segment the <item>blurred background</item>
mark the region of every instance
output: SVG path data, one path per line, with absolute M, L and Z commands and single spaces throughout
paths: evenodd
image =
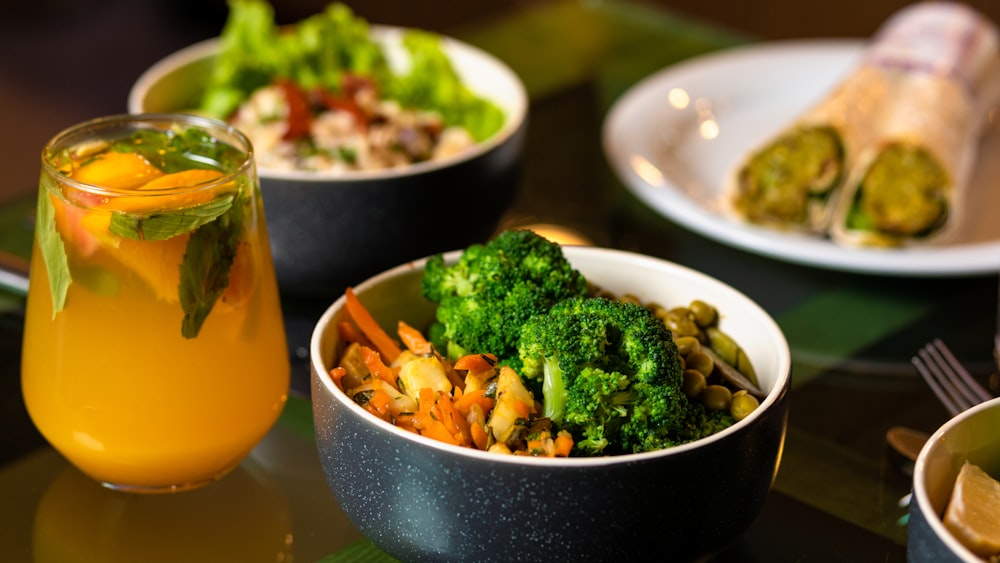
M 6 133 L 0 136 L 0 166 L 4 172 L 0 188 L 0 202 L 35 189 L 38 171 L 38 154 L 43 144 L 61 128 L 90 118 L 124 111 L 128 89 L 144 69 L 168 54 L 191 43 L 219 34 L 228 10 L 224 0 L 35 0 L 7 2 L 0 20 L 0 121 Z M 647 4 L 659 6 L 696 21 L 706 22 L 763 40 L 809 37 L 867 37 L 893 12 L 910 3 L 905 0 L 846 0 L 839 2 L 803 2 L 796 0 L 643 0 Z M 355 0 L 346 2 L 356 13 L 375 23 L 412 26 L 443 32 L 457 33 L 463 28 L 548 2 L 567 0 L 471 0 L 445 3 L 434 0 Z M 327 0 L 271 0 L 279 23 L 290 23 L 317 12 L 327 5 Z M 967 3 L 1000 22 L 1000 0 L 974 0 Z M 579 0 L 594 3 L 613 0 Z

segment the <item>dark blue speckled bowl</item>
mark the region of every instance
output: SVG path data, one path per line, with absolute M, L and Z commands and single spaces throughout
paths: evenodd
M 922 449 L 914 466 L 913 493 L 909 509 L 907 552 L 910 563 L 948 563 L 955 562 L 982 563 L 983 560 L 964 547 L 944 526 L 942 519 L 958 474 L 965 460 L 975 464 L 994 477 L 1000 476 L 1000 397 L 976 406 L 955 416 L 933 433 Z
M 449 37 L 441 44 L 468 88 L 500 105 L 508 117 L 503 129 L 471 150 L 449 158 L 391 170 L 350 172 L 332 176 L 300 171 L 258 170 L 277 278 L 283 294 L 334 299 L 347 287 L 403 262 L 479 242 L 494 232 L 517 191 L 527 124 L 527 94 L 519 78 L 506 64 L 480 49 Z M 218 39 L 209 39 L 181 50 L 152 65 L 134 84 L 127 99 L 130 113 L 186 111 L 197 106 L 218 49 Z M 384 45 L 391 61 L 402 63 L 407 57 L 401 45 L 402 28 L 372 25 L 371 35 Z M 468 217 L 471 209 L 475 211 L 475 220 L 461 220 L 460 228 L 448 217 Z
M 743 533 L 760 512 L 779 465 L 785 432 L 791 357 L 783 333 L 765 312 L 739 292 L 707 276 L 669 262 L 625 252 L 589 247 L 565 247 L 568 258 L 593 282 L 616 293 L 632 293 L 666 306 L 686 305 L 696 298 L 715 304 L 723 315 L 721 327 L 745 347 L 768 394 L 754 414 L 721 433 L 693 443 L 663 451 L 593 459 L 572 458 L 559 460 L 501 456 L 451 446 L 405 432 L 368 414 L 332 384 L 326 375 L 341 347 L 336 325 L 343 315 L 344 298 L 337 300 L 320 319 L 312 338 L 312 397 L 318 448 L 327 479 L 337 501 L 362 532 L 385 551 L 405 561 L 497 561 L 678 560 L 696 558 L 720 550 Z M 423 263 L 419 260 L 380 274 L 354 289 L 383 326 L 394 327 L 399 318 L 419 327 L 433 317 L 433 307 L 419 294 Z

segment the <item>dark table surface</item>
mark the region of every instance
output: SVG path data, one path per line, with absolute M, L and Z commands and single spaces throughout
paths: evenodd
M 668 65 L 704 53 L 760 40 L 644 4 L 556 2 L 524 3 L 456 24 L 446 30 L 501 57 L 523 77 L 531 98 L 530 125 L 519 195 L 504 219 L 504 227 L 548 222 L 573 229 L 595 244 L 647 253 L 703 271 L 743 291 L 773 316 L 787 336 L 793 355 L 793 386 L 788 434 L 773 492 L 756 523 L 713 561 L 905 561 L 906 529 L 899 500 L 909 492 L 909 476 L 885 446 L 885 430 L 898 424 L 932 432 L 948 415 L 914 371 L 909 358 L 925 341 L 942 336 L 981 381 L 997 370 L 991 356 L 997 316 L 997 274 L 914 277 L 853 273 L 789 263 L 737 249 L 680 227 L 636 199 L 611 170 L 601 148 L 601 123 L 615 100 L 638 80 Z M 81 476 L 36 433 L 20 399 L 19 375 L 22 298 L 15 290 L 0 294 L 0 367 L 0 418 L 0 541 L 6 561 L 208 560 L 275 561 L 275 547 L 248 543 L 246 530 L 273 532 L 286 540 L 279 548 L 299 561 L 347 561 L 384 558 L 349 522 L 326 487 L 315 453 L 307 388 L 306 340 L 323 304 L 288 301 L 285 310 L 293 368 L 293 396 L 279 423 L 236 473 L 203 490 L 172 496 L 135 498 L 105 490 Z M 2 136 L 6 190 L 0 194 L 0 244 L 23 256 L 30 244 L 37 150 L 57 130 L 90 117 L 123 111 L 127 89 L 142 69 L 173 50 L 218 32 L 217 16 L 198 23 L 158 4 L 108 1 L 113 10 L 50 2 L 65 10 L 55 24 L 28 19 L 24 27 L 2 22 L 6 58 L 20 43 L 34 51 L 1 62 L 0 100 L 20 104 L 6 125 L 17 134 Z M 50 39 L 31 34 L 31 29 L 49 29 Z

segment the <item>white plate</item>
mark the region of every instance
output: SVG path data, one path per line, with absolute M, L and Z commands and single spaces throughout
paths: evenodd
M 865 44 L 859 40 L 797 40 L 761 44 L 704 55 L 661 70 L 636 84 L 617 101 L 604 122 L 603 145 L 613 170 L 640 200 L 682 226 L 727 244 L 786 261 L 837 270 L 903 276 L 962 276 L 997 272 L 1000 263 L 1000 159 L 980 158 L 971 183 L 970 212 L 958 238 L 948 245 L 889 249 L 862 249 L 839 246 L 826 239 L 776 231 L 727 219 L 718 212 L 723 180 L 745 153 L 766 139 L 819 99 L 857 65 Z M 1000 129 L 995 122 L 983 137 L 979 155 L 1000 154 Z

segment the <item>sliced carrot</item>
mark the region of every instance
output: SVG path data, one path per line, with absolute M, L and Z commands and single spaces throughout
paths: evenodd
M 354 323 L 347 320 L 342 320 L 338 325 L 338 330 L 342 340 L 348 343 L 355 342 L 369 347 L 373 347 L 370 340 L 366 337 Z
M 416 433 L 419 433 L 414 425 L 414 421 L 415 417 L 414 413 L 404 413 L 397 416 L 395 420 L 395 425 L 406 430 Z
M 469 354 L 459 358 L 454 364 L 455 370 L 462 370 L 471 371 L 476 373 L 488 371 L 495 368 L 497 361 L 496 355 L 490 354 Z
M 420 410 L 429 413 L 431 408 L 435 402 L 435 394 L 434 390 L 428 387 L 423 387 L 418 392 L 418 403 Z
M 411 422 L 414 428 L 418 433 L 428 426 L 430 419 L 429 413 L 421 411 L 412 414 Z
M 442 417 L 442 421 L 447 429 L 454 435 L 459 444 L 464 445 L 469 445 L 471 438 L 467 422 L 455 409 L 450 398 L 446 395 L 439 396 L 438 404 Z
M 347 374 L 347 370 L 343 367 L 337 366 L 330 370 L 329 374 L 335 385 L 343 391 L 342 383 L 341 382 L 343 377 Z
M 555 440 L 555 455 L 559 457 L 568 457 L 574 444 L 573 438 L 569 432 L 564 430 L 562 430 L 557 433 Z
M 419 355 L 425 355 L 430 354 L 432 350 L 431 345 L 426 339 L 420 331 L 401 320 L 398 321 L 397 332 L 404 345 L 413 353 Z
M 454 405 L 456 410 L 466 416 L 467 416 L 472 405 L 477 403 L 482 408 L 483 412 L 489 412 L 493 407 L 495 403 L 491 397 L 486 397 L 486 389 L 477 389 L 461 396 L 454 401 Z
M 544 451 L 544 440 L 540 438 L 528 439 L 526 443 L 526 448 L 527 452 L 536 455 L 539 453 Z
M 379 353 L 373 349 L 362 345 L 361 350 L 362 357 L 366 366 L 371 374 L 384 381 L 398 391 L 398 387 L 396 372 L 384 363 Z
M 513 407 L 516 411 L 519 418 L 524 419 L 529 419 L 531 411 L 530 406 L 525 403 L 521 401 L 513 401 L 512 404 Z
M 366 409 L 380 418 L 391 422 L 391 418 L 389 408 L 391 401 L 391 397 L 385 392 L 381 390 L 375 390 L 366 404 Z
M 448 431 L 444 424 L 439 421 L 433 421 L 422 432 L 422 434 L 433 439 L 454 445 L 458 445 L 458 443 L 454 436 Z
M 486 450 L 488 446 L 488 436 L 484 427 L 478 424 L 470 424 L 470 432 L 473 444 L 480 450 Z
M 346 308 L 348 313 L 361 331 L 369 338 L 375 348 L 383 357 L 385 362 L 391 364 L 397 359 L 401 352 L 399 346 L 381 327 L 374 319 L 358 298 L 350 286 L 345 290 Z
M 433 390 L 429 388 L 421 388 L 418 392 L 418 410 L 414 415 L 413 424 L 418 430 L 422 430 L 428 427 L 433 420 L 431 413 L 431 409 L 434 405 L 435 399 L 435 394 Z

